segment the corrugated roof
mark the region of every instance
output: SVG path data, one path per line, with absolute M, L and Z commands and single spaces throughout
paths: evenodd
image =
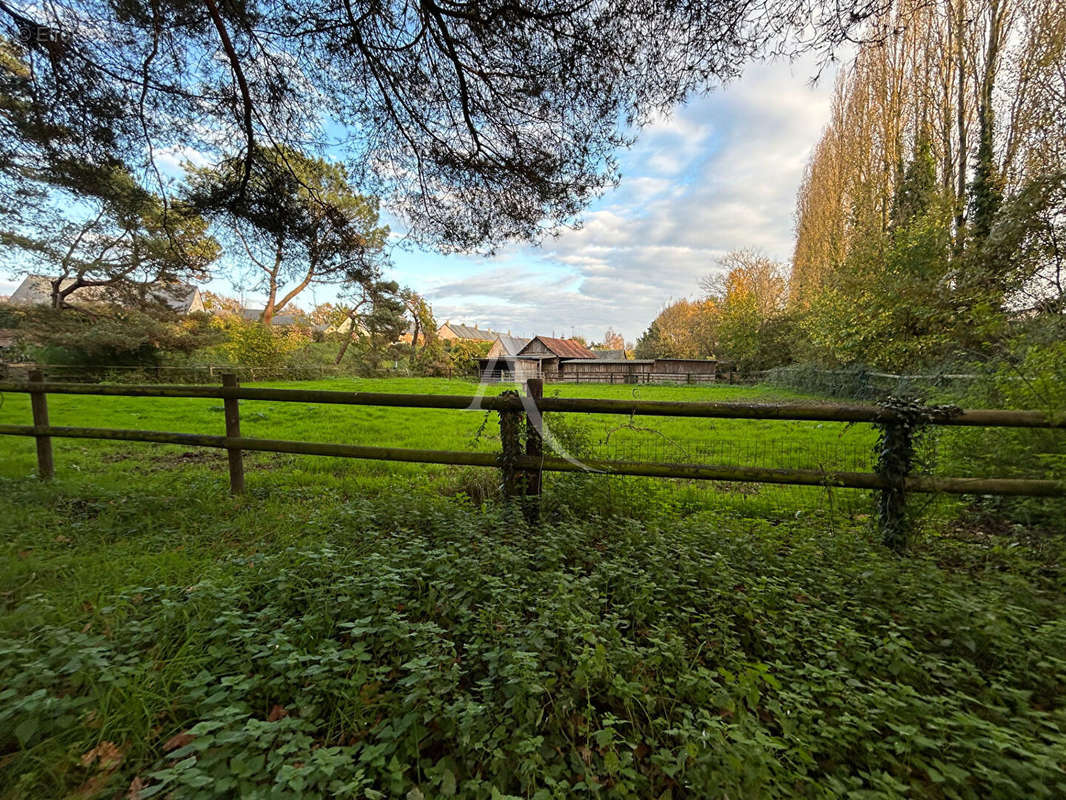
M 516 355 L 528 344 L 530 340 L 526 338 L 512 336 L 504 334 L 498 334 L 496 338 L 500 343 L 505 354 L 512 356 Z
M 449 322 L 444 323 L 454 334 L 458 338 L 479 341 L 492 341 L 499 335 L 497 332 L 485 329 L 480 329 L 475 326 L 468 326 Z
M 595 353 L 577 341 L 572 339 L 562 339 L 538 336 L 533 339 L 538 340 L 551 352 L 556 356 L 560 358 L 589 359 L 596 359 Z

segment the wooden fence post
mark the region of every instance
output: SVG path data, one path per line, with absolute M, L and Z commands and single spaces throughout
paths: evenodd
M 229 468 L 230 488 L 231 494 L 238 495 L 243 494 L 245 490 L 242 449 L 227 447 Z M 224 410 L 226 433 L 227 438 L 240 438 L 239 400 L 235 397 L 224 397 Z M 239 382 L 235 373 L 225 373 L 222 377 L 222 387 L 235 389 L 239 388 Z
M 541 379 L 531 378 L 526 381 L 527 397 L 531 399 L 535 410 L 533 415 L 526 413 L 526 455 L 540 460 L 543 455 L 543 441 L 541 428 L 543 424 L 543 417 L 539 410 L 539 402 L 543 395 L 543 383 Z M 525 508 L 526 519 L 531 524 L 535 524 L 539 521 L 540 503 L 540 496 L 542 492 L 542 469 L 538 467 L 525 473 L 525 493 L 527 497 Z
M 515 460 L 521 453 L 519 426 L 521 412 L 514 410 L 501 410 L 499 412 L 499 419 L 502 451 L 499 459 L 502 475 L 502 483 L 503 493 L 506 499 L 510 499 L 518 495 L 518 474 L 515 464 Z M 511 390 L 501 392 L 500 398 L 519 398 L 518 392 Z
M 54 476 L 54 462 L 51 437 L 46 435 L 35 435 L 38 466 L 37 470 L 38 478 L 42 480 L 51 480 Z M 40 390 L 31 392 L 31 404 L 34 426 L 38 428 L 45 428 L 49 426 L 49 418 L 46 394 Z M 29 375 L 29 381 L 33 384 L 43 383 L 44 375 L 38 370 L 33 370 Z
M 909 521 L 907 517 L 905 483 L 913 450 L 910 427 L 900 423 L 887 423 L 883 425 L 876 470 L 890 485 L 881 490 L 878 506 L 878 521 L 884 544 L 897 552 L 901 552 L 906 549 L 909 537 Z

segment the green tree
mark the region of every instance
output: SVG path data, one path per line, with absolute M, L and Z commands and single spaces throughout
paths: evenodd
M 343 300 L 335 306 L 334 317 L 338 322 L 343 334 L 342 342 L 335 360 L 336 365 L 341 363 L 353 342 L 360 342 L 359 355 L 374 370 L 384 356 L 386 350 L 397 343 L 407 324 L 405 316 L 406 308 L 398 284 L 393 281 L 370 280 L 351 284 Z
M 257 151 L 250 180 L 245 188 L 242 160 L 230 159 L 220 168 L 190 168 L 189 201 L 212 217 L 231 251 L 248 258 L 258 288 L 268 296 L 261 319 L 268 326 L 275 315 L 288 307 L 310 285 L 347 282 L 355 285 L 372 281 L 379 271 L 389 228 L 379 225 L 377 201 L 353 191 L 345 167 L 278 146 Z
M 218 244 L 207 232 L 207 222 L 186 203 L 165 204 L 161 198 L 145 191 L 126 169 L 117 165 L 108 170 L 85 170 L 76 181 L 51 186 L 48 204 L 30 216 L 16 215 L 3 218 L 8 227 L 0 228 L 0 249 L 19 253 L 12 257 L 31 271 L 47 275 L 51 283 L 51 305 L 57 310 L 70 306 L 69 299 L 78 290 L 91 290 L 100 298 L 146 306 L 161 306 L 165 298 L 159 294 L 172 284 L 209 278 L 208 269 L 220 252 Z

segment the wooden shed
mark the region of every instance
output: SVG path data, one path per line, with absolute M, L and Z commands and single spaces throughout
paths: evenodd
M 572 339 L 561 339 L 549 337 L 535 336 L 518 354 L 518 359 L 538 362 L 540 375 L 547 381 L 557 381 L 560 377 L 563 364 L 576 360 L 596 360 L 595 353 L 580 343 Z

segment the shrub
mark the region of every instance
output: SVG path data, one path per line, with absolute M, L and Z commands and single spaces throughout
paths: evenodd
M 218 340 L 220 335 L 211 326 L 209 316 L 200 314 L 178 317 L 156 316 L 132 309 L 98 306 L 90 312 L 77 309 L 54 310 L 43 306 L 14 311 L 18 334 L 30 356 L 46 364 L 66 364 L 95 368 L 119 365 L 148 367 L 159 365 L 165 353 L 188 353 Z
M 1061 430 L 1045 429 L 968 428 L 946 431 L 940 435 L 939 456 L 942 470 L 960 475 L 990 475 L 1002 477 L 1024 477 L 1066 480 L 1066 438 Z M 1066 412 L 1066 341 L 1020 345 L 1016 357 L 1004 356 L 989 366 L 987 379 L 974 382 L 960 398 L 959 404 L 968 407 L 997 407 L 1041 410 L 1060 420 Z M 975 497 L 971 509 L 983 516 L 993 516 L 1012 523 L 1050 527 L 1066 531 L 1062 501 L 1058 499 L 995 497 Z

